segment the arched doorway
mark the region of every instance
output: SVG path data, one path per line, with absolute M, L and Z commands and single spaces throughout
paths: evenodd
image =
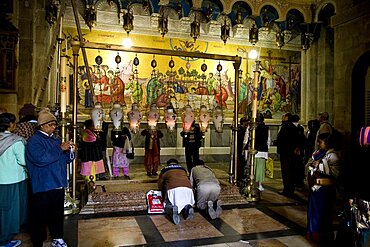
M 351 126 L 352 140 L 356 140 L 360 128 L 366 125 L 369 126 L 370 124 L 370 51 L 367 51 L 358 59 L 354 66 L 352 73 L 352 93 L 351 122 Z

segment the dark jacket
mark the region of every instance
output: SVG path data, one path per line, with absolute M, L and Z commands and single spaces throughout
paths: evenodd
M 189 132 L 185 132 L 183 131 L 180 133 L 183 138 L 183 147 L 194 147 L 199 148 L 201 147 L 202 133 L 201 133 L 199 125 L 195 125 Z
M 288 121 L 283 123 L 277 137 L 277 152 L 281 155 L 293 155 L 295 149 L 300 147 L 300 140 L 298 130 L 295 125 L 291 122 Z
M 268 152 L 268 144 L 267 146 L 268 137 L 269 127 L 264 124 L 266 123 L 259 123 L 256 128 L 255 132 L 256 136 L 255 139 L 255 148 L 257 151 Z
M 67 164 L 71 162 L 70 151 L 63 151 L 60 146 L 62 142 L 54 136 L 48 136 L 37 130 L 35 134 L 30 138 L 26 147 L 26 165 L 30 175 L 33 193 L 43 192 L 67 186 Z
M 149 149 L 151 134 L 149 130 L 145 129 L 141 132 L 141 135 L 146 137 L 145 142 L 145 149 Z M 156 136 L 157 134 L 156 140 L 158 147 L 159 150 L 160 148 L 160 141 L 159 139 L 163 137 L 163 133 L 159 130 L 156 130 Z
M 179 187 L 185 187 L 192 188 L 189 178 L 188 178 L 186 169 L 182 167 L 179 165 L 169 165 L 162 169 L 158 180 L 158 188 L 165 194 L 167 190 L 168 190 Z

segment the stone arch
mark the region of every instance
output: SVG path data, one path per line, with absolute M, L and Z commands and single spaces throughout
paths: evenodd
M 361 127 L 365 126 L 365 104 L 366 104 L 365 100 L 366 94 L 365 90 L 366 86 L 366 77 L 370 67 L 370 49 L 360 56 L 354 64 L 352 71 L 351 78 L 351 131 L 353 140 L 357 138 L 357 133 Z
M 110 5 L 106 2 L 108 1 L 100 0 L 98 1 L 97 1 L 95 5 L 97 9 L 97 10 L 102 11 L 110 11 L 108 12 L 112 11 L 117 12 L 118 10 L 118 6 L 115 4 Z
M 297 10 L 298 11 L 303 15 L 304 21 L 304 22 L 308 23 L 310 19 L 311 20 L 310 16 L 309 15 L 305 10 L 301 8 L 296 6 L 293 6 L 287 9 L 286 10 L 283 16 L 280 17 L 280 19 L 285 20 L 287 19 L 287 14 L 288 16 L 289 11 L 293 10 Z
M 278 15 L 278 19 L 281 19 L 282 15 L 282 11 L 281 10 L 275 3 L 268 1 L 265 2 L 259 6 L 259 7 L 257 11 L 257 15 L 258 15 L 262 14 L 260 13 L 263 7 L 267 6 L 268 5 L 272 6 L 277 11 Z
M 225 4 L 224 3 L 225 1 L 224 0 L 220 0 L 224 5 L 224 12 L 225 14 L 229 14 L 232 10 L 232 8 L 236 2 L 242 1 L 248 4 L 252 11 L 252 15 L 256 15 L 256 11 L 253 4 L 252 4 L 250 0 L 231 0 L 229 3 Z
M 321 3 L 321 4 L 317 6 L 314 18 L 314 22 L 317 22 L 318 21 L 318 17 L 320 13 L 321 10 L 328 4 L 334 5 L 333 6 L 336 13 L 337 7 L 335 1 L 331 0 L 328 0 Z

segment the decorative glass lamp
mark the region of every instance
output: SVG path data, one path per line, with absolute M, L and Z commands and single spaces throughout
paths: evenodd
M 195 118 L 194 115 L 192 108 L 190 105 L 187 105 L 185 110 L 182 114 L 182 118 L 183 130 L 185 132 L 190 132 L 190 131 L 192 124 L 193 123 Z
M 176 126 L 176 124 L 177 116 L 172 107 L 168 107 L 167 110 L 167 112 L 165 116 L 165 122 L 167 127 L 170 132 L 173 132 L 175 130 Z
M 123 114 L 121 105 L 118 103 L 114 103 L 112 110 L 110 112 L 110 116 L 113 122 L 114 128 L 114 130 L 118 130 L 117 131 L 121 129 L 121 123 L 123 119 Z
M 213 117 L 213 121 L 215 128 L 216 132 L 221 133 L 223 132 L 223 128 L 224 118 L 222 108 L 219 106 L 217 106 L 214 111 Z
M 157 107 L 155 103 L 151 104 L 150 110 L 148 114 L 148 123 L 149 129 L 156 129 L 157 124 L 160 116 L 158 112 Z
M 102 125 L 104 113 L 103 112 L 102 106 L 98 101 L 98 104 L 97 102 L 91 112 L 91 117 L 93 121 L 95 129 L 95 131 L 102 131 Z
M 129 111 L 127 115 L 128 115 L 129 125 L 130 125 L 130 129 L 133 133 L 137 133 L 139 129 L 141 118 L 142 120 L 142 113 L 139 111 L 137 103 L 134 103 L 133 102 L 131 111 Z
M 200 108 L 199 117 L 198 115 L 199 121 L 200 129 L 202 133 L 206 132 L 208 127 L 210 116 L 205 105 L 201 105 Z

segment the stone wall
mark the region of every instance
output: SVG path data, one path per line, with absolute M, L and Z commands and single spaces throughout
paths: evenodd
M 347 132 L 351 131 L 351 83 L 357 83 L 355 82 L 351 82 L 352 76 L 352 72 L 354 65 L 361 55 L 370 50 L 370 1 L 364 1 L 356 6 L 352 6 L 353 1 L 347 0 L 337 0 L 337 7 L 336 16 L 333 17 L 333 23 L 335 39 L 334 60 L 334 110 L 335 116 L 334 123 L 336 127 Z

